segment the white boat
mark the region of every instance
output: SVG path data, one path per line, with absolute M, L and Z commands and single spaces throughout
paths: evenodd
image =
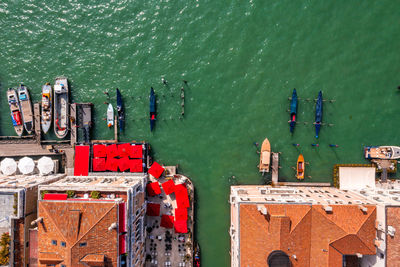
M 260 157 L 259 170 L 261 173 L 269 172 L 270 166 L 271 148 L 269 140 L 266 137 L 262 144 L 260 153 Z
M 7 97 L 10 109 L 13 126 L 18 136 L 22 136 L 24 127 L 23 126 L 21 115 L 20 106 L 18 98 L 17 93 L 14 89 L 10 88 L 7 91 Z
M 366 146 L 368 147 L 364 147 L 364 152 L 366 160 L 367 159 L 389 159 L 387 160 L 395 159 L 399 159 L 400 157 L 400 147 L 396 146 Z
M 112 105 L 111 102 L 108 106 L 107 113 L 107 126 L 110 128 L 114 126 L 114 110 Z
M 66 77 L 59 77 L 55 79 L 54 90 L 54 132 L 58 138 L 63 138 L 67 135 L 69 128 L 69 97 L 68 82 Z
M 49 82 L 42 86 L 42 91 L 41 112 L 41 124 L 42 132 L 46 134 L 49 130 L 51 126 L 52 116 L 52 88 Z
M 28 88 L 22 84 L 21 84 L 18 89 L 18 93 L 21 110 L 21 111 L 24 127 L 28 134 L 32 134 L 34 122 L 32 106 Z

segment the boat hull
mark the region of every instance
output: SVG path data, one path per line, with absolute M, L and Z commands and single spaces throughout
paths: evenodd
M 263 142 L 261 148 L 260 154 L 259 171 L 260 172 L 264 173 L 265 172 L 269 172 L 270 167 L 270 163 L 271 149 L 269 140 L 266 138 Z
M 49 130 L 51 126 L 52 120 L 52 89 L 51 85 L 48 83 L 44 85 L 43 84 L 42 91 L 41 112 L 41 128 L 44 134 L 46 134 Z
M 117 101 L 117 106 L 118 118 L 119 128 L 121 132 L 123 131 L 125 122 L 125 117 L 123 103 L 122 96 L 118 88 L 116 89 Z
M 291 101 L 290 104 L 290 119 L 289 123 L 290 127 L 290 132 L 293 133 L 295 128 L 296 123 L 297 111 L 298 103 L 298 99 L 296 89 L 293 90 Z
M 54 131 L 57 137 L 61 139 L 66 137 L 68 133 L 69 129 L 69 90 L 67 78 L 63 77 L 59 77 L 55 79 L 53 99 L 54 107 Z
M 150 99 L 149 103 L 150 109 L 149 107 L 150 115 L 150 130 L 153 131 L 155 127 L 156 115 L 156 96 L 153 88 L 151 88 L 150 95 Z
M 7 92 L 7 97 L 10 109 L 10 112 L 13 125 L 14 129 L 18 136 L 22 136 L 24 127 L 23 124 L 22 119 L 20 106 L 17 93 L 14 89 L 8 89 Z
M 28 134 L 31 134 L 33 130 L 33 126 L 34 122 L 32 106 L 29 91 L 27 87 L 22 84 L 21 84 L 19 88 L 18 89 L 18 94 L 21 110 L 21 111 L 24 127 Z
M 315 117 L 315 134 L 316 138 L 318 138 L 322 122 L 323 108 L 323 102 L 322 91 L 319 91 L 319 92 L 316 104 Z
M 296 175 L 297 179 L 301 180 L 304 179 L 305 168 L 305 164 L 303 155 L 301 153 L 298 157 L 297 162 Z
M 114 126 L 114 110 L 112 105 L 111 102 L 108 106 L 107 111 L 107 126 L 110 128 Z

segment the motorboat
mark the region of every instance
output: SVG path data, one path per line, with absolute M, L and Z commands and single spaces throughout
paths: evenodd
M 13 126 L 18 136 L 22 136 L 24 127 L 22 122 L 20 106 L 16 90 L 11 88 L 10 87 L 7 91 L 7 98 L 11 113 L 11 117 L 13 125 Z
M 290 132 L 293 134 L 296 123 L 297 111 L 298 103 L 298 99 L 296 89 L 293 89 L 292 97 L 290 103 L 290 118 L 289 122 L 290 128 Z
M 320 90 L 319 92 L 316 104 L 315 115 L 315 123 L 314 121 L 315 126 L 315 130 L 316 138 L 318 138 L 322 122 L 323 108 L 323 102 L 322 93 Z
M 150 96 L 149 104 L 150 106 L 150 129 L 152 132 L 155 126 L 156 116 L 156 95 L 155 95 L 153 87 L 151 87 Z
M 301 153 L 298 157 L 297 162 L 297 166 L 296 175 L 297 179 L 301 180 L 304 179 L 305 168 L 305 164 L 303 155 Z
M 366 146 L 368 147 L 364 147 L 364 154 L 366 159 L 387 159 L 385 160 L 399 159 L 400 157 L 400 147 L 396 146 Z
M 110 128 L 114 126 L 114 111 L 113 107 L 111 103 L 108 104 L 107 113 L 107 124 L 108 128 Z
M 31 134 L 33 130 L 34 124 L 34 119 L 33 114 L 32 105 L 28 88 L 22 84 L 21 83 L 18 89 L 19 103 L 20 103 L 21 111 L 24 127 L 28 134 Z
M 269 140 L 266 137 L 262 144 L 260 154 L 260 156 L 259 171 L 263 173 L 268 172 L 269 172 L 270 166 L 271 148 Z
M 51 126 L 52 118 L 52 88 L 50 84 L 51 83 L 46 83 L 46 84 L 42 86 L 42 90 L 41 111 L 41 127 L 42 131 L 46 134 L 49 130 Z
M 125 121 L 125 117 L 123 103 L 122 96 L 119 89 L 117 87 L 116 91 L 117 99 L 117 105 L 118 121 L 120 132 L 122 132 L 124 128 Z
M 69 128 L 69 96 L 68 81 L 66 77 L 58 77 L 55 79 L 54 90 L 54 130 L 55 133 L 58 138 L 64 138 L 68 134 Z

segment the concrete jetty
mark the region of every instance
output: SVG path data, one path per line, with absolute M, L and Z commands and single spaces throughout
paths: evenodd
M 272 184 L 277 184 L 278 182 L 279 164 L 279 153 L 273 152 L 272 153 Z

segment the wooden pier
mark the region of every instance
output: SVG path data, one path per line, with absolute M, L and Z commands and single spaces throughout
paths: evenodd
M 35 137 L 38 144 L 40 144 L 41 138 L 41 120 L 40 107 L 40 103 L 35 103 L 34 106 L 34 121 Z
M 272 184 L 277 184 L 278 182 L 279 164 L 279 153 L 272 152 Z
M 70 127 L 71 131 L 70 135 L 70 145 L 73 146 L 77 143 L 77 129 L 76 125 L 77 113 L 76 103 L 72 103 L 70 106 Z

